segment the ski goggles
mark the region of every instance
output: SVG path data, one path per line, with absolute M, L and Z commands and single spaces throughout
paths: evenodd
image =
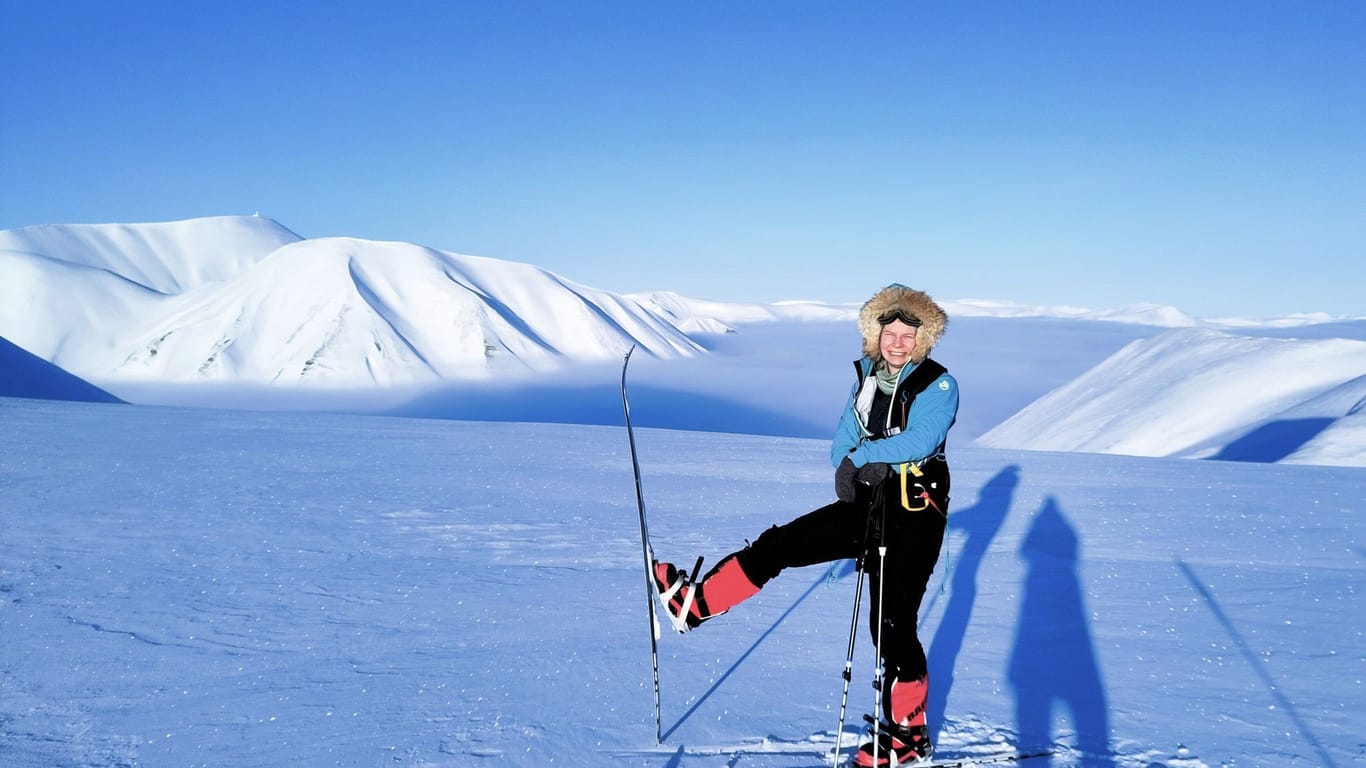
M 884 313 L 877 318 L 879 325 L 885 326 L 896 320 L 899 320 L 909 326 L 918 327 L 922 326 L 922 321 L 914 315 L 907 312 L 900 308 L 894 308 Z

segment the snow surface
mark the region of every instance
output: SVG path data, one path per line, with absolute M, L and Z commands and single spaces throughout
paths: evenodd
M 56 236 L 45 228 L 0 233 L 0 316 L 0 363 L 27 395 L 95 397 L 51 364 L 103 371 L 127 400 L 387 412 L 396 416 L 111 405 L 0 398 L 0 766 L 821 766 L 833 742 L 853 582 L 846 563 L 789 571 L 750 602 L 689 635 L 660 638 L 664 744 L 656 744 L 635 495 L 619 401 L 619 358 L 631 341 L 648 339 L 655 354 L 632 359 L 632 405 L 656 550 L 667 559 L 719 558 L 770 526 L 831 500 L 828 436 L 849 388 L 859 344 L 851 305 L 726 305 L 667 294 L 621 298 L 524 265 L 349 238 L 302 240 L 270 220 L 231 219 L 168 225 L 160 237 L 194 242 L 202 231 L 250 231 L 259 248 L 216 265 L 140 262 L 147 225 L 81 230 L 82 258 L 40 256 Z M 1159 768 L 1358 764 L 1366 754 L 1362 527 L 1366 474 L 1359 466 L 1366 451 L 1362 320 L 1189 325 L 1163 309 L 1042 311 L 1005 305 L 956 311 L 936 356 L 958 376 L 964 404 L 950 440 L 955 493 L 947 545 L 921 620 L 934 680 L 932 714 L 944 758 L 1053 745 L 1057 754 L 1034 765 Z M 1052 410 L 1038 430 L 1011 438 L 1034 449 L 1061 435 L 1226 460 L 1203 461 L 983 447 L 972 441 Z M 872 702 L 869 640 L 861 635 L 846 746 Z M 460 368 L 481 336 L 519 376 Z
M 815 566 L 786 572 L 755 598 L 687 636 L 660 638 L 663 744 L 656 745 L 644 588 L 629 453 L 623 428 L 208 410 L 0 399 L 1 536 L 0 541 L 0 762 L 7 766 L 820 766 L 833 741 L 853 583 L 847 568 Z M 1366 561 L 1360 513 L 1366 498 L 1364 470 L 963 448 L 954 449 L 955 494 L 948 542 L 921 620 L 934 680 L 933 716 L 943 757 L 1055 745 L 1057 755 L 1025 765 L 1202 768 L 1206 766 L 1348 766 L 1362 762 L 1366 617 L 1360 595 Z M 668 559 L 719 558 L 768 527 L 831 499 L 827 441 L 640 429 L 637 437 L 656 550 Z M 847 745 L 859 714 L 872 708 L 870 642 L 860 633 Z

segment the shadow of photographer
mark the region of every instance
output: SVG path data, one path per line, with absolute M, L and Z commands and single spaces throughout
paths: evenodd
M 1053 497 L 1048 497 L 1036 514 L 1019 552 L 1028 564 L 1008 677 L 1016 693 L 1016 717 L 1021 749 L 1045 748 L 1052 743 L 1053 715 L 1057 708 L 1064 708 L 1076 730 L 1076 745 L 1081 754 L 1080 765 L 1107 768 L 1114 765 L 1110 744 L 1108 704 L 1090 632 L 1090 626 L 1078 571 L 1081 540 Z

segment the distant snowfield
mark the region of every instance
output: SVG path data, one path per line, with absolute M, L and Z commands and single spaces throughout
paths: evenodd
M 62 403 L 0 398 L 0 638 L 0 763 L 17 768 L 147 766 L 594 766 L 820 768 L 833 744 L 853 585 L 848 569 L 817 566 L 785 572 L 755 598 L 689 635 L 660 638 L 663 744 L 656 745 L 644 590 L 629 453 L 623 428 Z M 921 619 L 933 677 L 931 713 L 942 758 L 1053 748 L 1055 755 L 1025 767 L 1200 768 L 1265 765 L 1346 767 L 1361 762 L 1366 620 L 1359 593 L 1365 568 L 1363 470 L 956 448 L 949 539 Z M 637 435 L 656 551 L 666 558 L 715 560 L 763 530 L 832 498 L 827 441 L 640 429 Z M 858 717 L 873 708 L 871 644 L 860 624 L 845 748 L 857 739 Z

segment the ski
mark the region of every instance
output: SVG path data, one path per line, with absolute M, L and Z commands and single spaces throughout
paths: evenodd
M 617 758 L 640 756 L 670 755 L 676 758 L 759 758 L 764 756 L 781 755 L 789 758 L 803 757 L 821 761 L 827 768 L 834 763 L 843 768 L 853 767 L 852 758 L 836 762 L 831 749 L 815 741 L 788 742 L 769 739 L 723 746 L 681 746 L 674 748 L 660 746 L 653 749 L 629 750 L 612 750 L 612 757 Z M 1051 748 L 1036 751 L 999 753 L 936 759 L 900 764 L 908 768 L 975 768 L 979 766 L 1010 765 L 1053 756 L 1057 753 Z
M 970 768 L 974 766 L 1012 764 L 1053 756 L 1057 750 L 1051 748 L 1040 748 L 1032 750 L 966 755 L 958 757 L 942 757 L 936 758 L 933 754 L 927 759 L 912 760 L 897 764 L 919 768 Z M 837 754 L 834 760 L 843 768 L 853 768 L 855 759 L 858 755 L 858 750 L 841 763 Z M 863 718 L 871 723 L 878 723 L 866 714 Z M 870 729 L 869 733 L 875 738 L 879 738 L 878 733 Z M 887 755 L 879 756 L 875 754 L 874 759 L 885 760 Z
M 1054 756 L 1054 750 L 1041 750 L 1036 752 L 1020 752 L 941 760 L 931 759 L 930 761 L 906 763 L 909 768 L 972 768 L 976 766 L 1012 764 Z
M 653 670 L 654 711 L 656 726 L 656 744 L 662 743 L 662 724 L 658 656 L 658 640 L 660 633 L 660 626 L 655 608 L 656 588 L 652 571 L 654 559 L 649 537 L 641 480 L 641 475 L 631 421 L 626 379 L 630 358 L 636 347 L 634 343 L 625 355 L 621 377 L 621 393 L 624 416 L 630 449 L 639 517 L 650 633 L 652 672 Z

